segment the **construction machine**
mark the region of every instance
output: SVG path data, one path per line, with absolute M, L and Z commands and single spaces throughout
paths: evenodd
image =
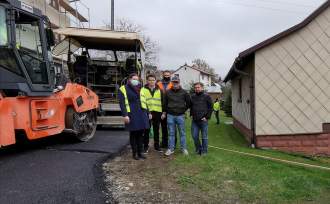
M 41 11 L 31 6 L 16 0 L 0 0 L 0 147 L 15 144 L 17 135 L 23 133 L 27 139 L 32 140 L 58 134 L 64 132 L 68 133 L 76 138 L 80 141 L 86 141 L 92 138 L 96 130 L 97 122 L 98 96 L 91 90 L 80 84 L 70 82 L 63 77 L 63 73 L 55 73 L 55 71 L 52 60 L 51 48 L 54 44 L 54 34 L 50 26 L 51 24 L 46 16 L 42 15 Z
M 63 28 L 54 30 L 55 33 L 65 37 L 61 42 L 56 45 L 52 51 L 55 56 L 60 56 L 64 55 L 66 58 L 68 71 L 67 72 L 71 80 L 86 86 L 95 92 L 99 97 L 100 106 L 97 113 L 97 122 L 99 126 L 124 127 L 124 122 L 122 118 L 119 103 L 118 94 L 120 86 L 125 84 L 130 73 L 138 73 L 140 76 L 143 75 L 144 60 L 144 45 L 138 34 L 134 32 L 125 32 L 102 29 L 74 28 Z

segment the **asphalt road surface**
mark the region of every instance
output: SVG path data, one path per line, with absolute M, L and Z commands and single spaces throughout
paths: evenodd
M 102 163 L 119 152 L 128 144 L 128 133 L 124 131 L 104 129 L 96 132 L 94 139 L 84 143 L 76 143 L 64 135 L 55 136 L 27 143 L 12 146 L 0 149 L 0 204 L 18 204 L 22 203 L 26 204 L 39 203 L 58 203 L 62 204 L 73 203 L 105 203 L 105 198 L 103 192 L 105 189 L 103 181 Z

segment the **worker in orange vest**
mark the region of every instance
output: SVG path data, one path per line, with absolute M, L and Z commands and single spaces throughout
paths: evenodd
M 171 89 L 173 86 L 172 82 L 170 81 L 171 79 L 171 72 L 169 70 L 165 70 L 164 72 L 163 70 L 163 79 L 158 82 L 157 84 L 160 89 L 163 93 L 167 92 L 165 91 Z
M 171 73 L 169 70 L 165 70 L 162 74 L 162 80 L 160 80 L 157 84 L 160 90 L 165 94 L 167 90 L 171 89 L 173 86 L 172 82 L 171 81 Z M 162 137 L 161 148 L 169 149 L 168 148 L 168 136 L 167 121 L 165 113 L 163 113 L 162 120 L 161 119 Z

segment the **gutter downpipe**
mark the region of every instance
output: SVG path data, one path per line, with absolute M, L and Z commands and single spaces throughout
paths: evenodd
M 256 147 L 256 143 L 255 124 L 255 107 L 254 88 L 254 76 L 248 73 L 237 69 L 236 64 L 236 62 L 240 64 L 242 62 L 240 58 L 237 58 L 235 63 L 233 71 L 240 75 L 247 76 L 250 80 L 250 118 L 250 123 L 252 134 L 251 141 L 250 139 L 251 147 L 254 148 Z

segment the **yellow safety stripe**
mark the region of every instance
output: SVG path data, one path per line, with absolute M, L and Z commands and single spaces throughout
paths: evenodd
M 120 91 L 123 93 L 125 100 L 126 111 L 129 113 L 130 111 L 131 113 L 130 108 L 130 107 L 128 99 L 125 85 L 124 85 L 120 87 Z M 147 109 L 147 103 L 145 98 L 143 94 L 140 94 L 141 107 L 145 109 Z
M 130 108 L 128 99 L 126 90 L 125 86 L 121 86 L 120 89 L 121 92 L 123 93 L 125 100 L 126 111 L 129 113 L 130 112 Z

